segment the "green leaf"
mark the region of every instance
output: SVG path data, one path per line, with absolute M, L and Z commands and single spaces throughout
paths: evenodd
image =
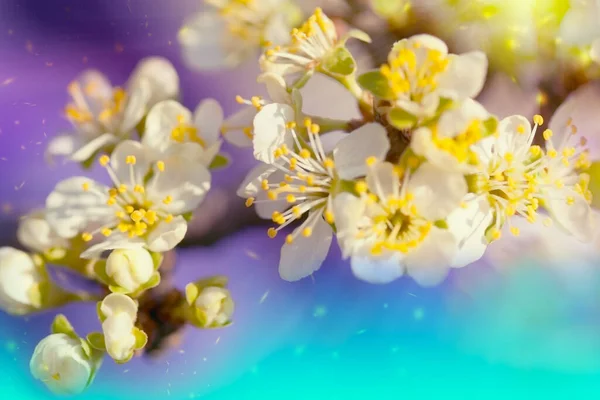
M 390 100 L 394 99 L 394 94 L 389 84 L 387 79 L 382 75 L 380 71 L 374 70 L 361 75 L 358 78 L 358 84 L 364 89 L 370 92 L 375 96 L 382 99 L 386 100 Z
M 388 120 L 391 125 L 398 129 L 402 130 L 411 128 L 417 123 L 418 119 L 416 116 L 400 108 L 394 108 L 389 111 L 388 116 Z
M 73 338 L 78 338 L 73 327 L 66 317 L 66 316 L 62 314 L 58 314 L 55 318 L 53 322 L 51 327 L 51 331 L 53 334 L 62 333 L 67 335 Z
M 185 294 L 186 300 L 189 305 L 192 305 L 198 297 L 200 292 L 199 288 L 193 283 L 190 283 L 186 285 L 185 290 Z
M 98 332 L 93 332 L 89 334 L 88 334 L 86 338 L 87 342 L 89 343 L 92 348 L 99 350 L 104 351 L 106 348 L 104 335 L 102 333 Z
M 600 160 L 595 162 L 591 163 L 590 168 L 586 172 L 590 178 L 589 185 L 589 189 L 592 193 L 592 201 L 591 205 L 595 208 L 600 208 Z
M 340 46 L 332 51 L 323 61 L 322 67 L 325 73 L 335 78 L 338 77 L 343 77 L 351 75 L 356 71 L 356 63 L 350 51 L 346 47 Z
M 137 350 L 141 349 L 145 347 L 148 341 L 148 337 L 146 333 L 134 326 L 133 333 L 135 337 L 135 341 L 134 348 Z
M 209 166 L 209 169 L 218 169 L 223 168 L 229 165 L 230 162 L 228 157 L 225 155 L 221 154 L 217 154 Z
M 89 359 L 90 357 L 91 359 L 93 350 L 89 343 L 84 339 L 81 338 L 79 339 L 83 350 L 85 354 Z
M 155 271 L 159 269 L 164 259 L 164 255 L 161 253 L 154 252 L 150 252 L 150 254 L 152 258 Z
M 441 229 L 448 229 L 448 225 L 446 221 L 444 220 L 437 220 L 439 221 L 435 221 L 434 224 L 435 226 Z

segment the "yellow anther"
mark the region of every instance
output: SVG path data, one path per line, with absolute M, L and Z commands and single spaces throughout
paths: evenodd
M 285 238 L 285 242 L 288 244 L 292 244 L 294 241 L 294 236 L 290 235 L 287 235 Z
M 578 131 L 577 126 L 573 125 L 571 125 L 571 134 L 575 135 L 577 132 Z
M 99 159 L 99 161 L 100 165 L 104 167 L 107 166 L 110 161 L 110 159 L 108 155 L 102 155 Z
M 514 226 L 510 228 L 511 233 L 515 236 L 519 236 L 520 232 L 519 228 Z
M 500 230 L 496 229 L 494 229 L 491 233 L 492 239 L 494 240 L 498 240 L 500 239 L 502 235 Z
M 302 234 L 305 237 L 309 237 L 311 236 L 313 231 L 312 228 L 308 227 L 307 227 L 303 229 Z
M 169 214 L 165 217 L 164 221 L 167 223 L 171 223 L 174 218 L 175 217 L 171 214 Z
M 125 206 L 125 211 L 129 214 L 134 213 L 132 212 L 136 209 L 132 206 L 130 205 L 126 205 L 128 206 Z
M 552 158 L 556 158 L 558 154 L 558 152 L 554 149 L 549 149 L 547 153 L 548 157 Z
M 133 155 L 128 155 L 126 158 L 126 164 L 131 165 L 135 165 L 137 161 L 136 157 Z
M 271 228 L 268 229 L 267 233 L 270 238 L 275 238 L 277 234 L 277 230 L 276 229 L 271 227 Z
M 135 223 L 139 222 L 143 219 L 144 215 L 140 210 L 135 210 L 135 211 L 131 213 L 130 217 Z
M 121 210 L 120 210 L 116 212 L 115 211 L 115 216 L 120 219 L 124 219 L 126 216 L 125 212 Z
M 293 203 L 296 202 L 296 197 L 294 195 L 290 194 L 289 193 L 286 197 L 286 201 L 289 203 Z
M 277 193 L 275 191 L 271 190 L 270 189 L 267 193 L 268 198 L 273 201 L 276 200 L 277 200 Z
M 142 194 L 146 193 L 145 192 L 145 188 L 141 185 L 138 184 L 134 186 L 134 192 Z
M 525 132 L 525 126 L 523 125 L 519 125 L 517 128 L 517 132 L 520 134 L 524 134 Z
M 86 232 L 82 234 L 81 237 L 83 241 L 88 242 L 92 240 L 93 238 L 92 234 L 87 232 Z
M 119 231 L 123 233 L 129 231 L 132 226 L 132 225 L 129 224 L 124 222 L 122 222 L 118 224 L 117 228 Z
M 312 186 L 316 185 L 315 184 L 315 177 L 313 175 L 309 175 L 306 177 L 306 181 L 307 185 Z
M 334 223 L 334 215 L 332 211 L 328 210 L 326 211 L 325 211 L 323 215 L 324 215 L 325 221 L 330 224 Z
M 570 117 L 569 117 L 566 123 L 567 126 L 571 126 L 573 121 L 574 120 Z
M 334 163 L 333 159 L 329 158 L 325 158 L 325 160 L 323 160 L 323 166 L 326 168 L 334 168 Z
M 371 156 L 367 158 L 366 161 L 365 160 L 367 166 L 372 166 L 377 162 L 377 158 L 375 156 Z
M 543 224 L 544 226 L 548 227 L 552 226 L 553 222 L 553 220 L 549 217 L 548 217 L 544 219 Z
M 266 191 L 267 190 L 269 189 L 269 183 L 267 179 L 263 179 L 261 182 L 261 188 Z
M 243 134 L 247 137 L 251 139 L 253 138 L 253 128 L 251 127 L 246 127 L 242 129 Z
M 245 102 L 245 101 L 240 95 L 236 95 L 235 98 L 236 102 L 239 104 L 244 104 Z
M 152 210 L 150 210 L 146 212 L 145 218 L 148 224 L 151 225 L 155 224 L 158 218 L 157 215 L 156 211 Z
M 127 190 L 127 186 L 124 184 L 120 184 L 118 188 L 117 189 L 119 193 L 125 193 Z
M 162 200 L 163 204 L 167 205 L 171 203 L 172 203 L 173 199 L 172 196 L 168 195 Z
M 289 129 L 295 129 L 297 125 L 296 122 L 292 121 L 286 123 L 286 127 Z
M 576 202 L 575 201 L 574 197 L 570 196 L 568 196 L 567 195 L 566 200 L 567 205 L 572 205 Z
M 312 124 L 310 128 L 311 132 L 314 134 L 318 134 L 320 131 L 320 126 L 317 124 Z
M 543 133 L 543 138 L 546 140 L 550 140 L 553 135 L 553 134 L 552 130 L 548 129 L 545 129 Z
M 164 172 L 165 168 L 165 163 L 162 161 L 157 161 L 156 164 L 157 168 L 160 172 Z
M 514 155 L 512 153 L 508 152 L 504 155 L 505 162 L 512 163 L 513 160 L 514 162 Z
M 262 107 L 262 105 L 260 97 L 256 96 L 253 96 L 251 99 L 251 104 L 258 110 L 260 110 Z
M 304 148 L 304 149 L 301 150 L 299 154 L 303 159 L 307 159 L 311 157 L 311 154 L 309 150 Z
M 367 183 L 363 181 L 359 181 L 355 183 L 355 190 L 360 194 L 367 192 L 368 188 Z
M 248 197 L 250 198 L 246 199 L 245 204 L 246 207 L 251 207 L 253 204 L 255 199 L 253 198 L 255 197 Z
M 82 185 L 83 192 L 84 191 L 89 191 L 90 187 L 90 183 L 88 182 L 84 182 Z
M 115 197 L 109 197 L 106 202 L 107 205 L 111 206 L 115 204 L 116 204 L 117 201 Z
M 535 114 L 533 118 L 534 123 L 538 125 L 543 125 L 543 123 L 544 121 L 542 116 L 538 114 Z
M 307 129 L 311 127 L 312 123 L 312 119 L 310 117 L 306 117 L 304 120 L 304 125 Z
M 103 236 L 108 237 L 112 234 L 112 230 L 108 228 L 103 228 L 101 232 Z

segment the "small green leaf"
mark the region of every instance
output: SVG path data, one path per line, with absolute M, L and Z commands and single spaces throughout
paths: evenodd
M 159 269 L 164 259 L 164 255 L 161 253 L 154 252 L 150 252 L 150 254 L 152 258 L 155 271 Z
M 394 100 L 394 94 L 389 84 L 387 79 L 382 75 L 380 71 L 374 70 L 361 75 L 358 78 L 358 82 L 361 87 L 366 90 L 370 92 L 375 96 L 382 99 L 387 100 Z
M 448 229 L 448 225 L 446 221 L 444 220 L 439 220 L 434 222 L 434 225 L 439 228 L 444 230 Z
M 221 154 L 217 154 L 209 166 L 209 169 L 218 169 L 223 168 L 229 165 L 230 162 L 228 157 L 225 155 Z
M 135 341 L 134 348 L 137 350 L 141 349 L 145 347 L 148 341 L 148 337 L 146 333 L 143 331 L 135 327 L 133 330 L 133 333 L 135 337 Z
M 492 116 L 483 122 L 483 125 L 486 130 L 488 135 L 492 135 L 493 134 L 497 131 L 498 125 L 498 120 L 497 118 Z
M 147 283 L 143 285 L 145 290 L 153 288 L 159 285 L 161 281 L 161 277 L 159 273 L 157 272 L 155 272 Z
M 105 340 L 104 336 L 102 333 L 98 332 L 93 332 L 89 334 L 88 334 L 86 338 L 87 342 L 95 349 L 103 351 L 106 349 Z
M 58 314 L 55 318 L 52 324 L 51 328 L 51 332 L 54 334 L 58 333 L 62 333 L 74 338 L 78 337 L 73 327 L 66 317 L 66 316 L 62 314 Z
M 193 283 L 188 283 L 185 288 L 185 292 L 186 300 L 189 305 L 192 305 L 198 297 L 200 292 L 198 287 Z
M 118 286 L 113 285 L 109 285 L 108 287 L 111 292 L 114 293 L 125 294 L 129 294 L 129 290 L 126 289 Z
M 193 212 L 192 211 L 182 214 L 182 216 L 187 222 L 191 221 L 191 220 L 193 216 Z
M 370 43 L 372 42 L 371 38 L 366 32 L 356 29 L 352 29 L 345 35 L 345 39 L 353 38 L 361 41 L 366 43 Z
M 586 171 L 590 178 L 589 183 L 589 189 L 592 193 L 592 201 L 591 205 L 595 208 L 600 208 L 600 160 L 595 162 L 591 163 L 590 167 Z
M 111 284 L 109 283 L 113 280 L 106 274 L 106 260 L 99 260 L 94 263 L 93 268 L 94 273 L 99 280 L 106 285 Z
M 88 358 L 91 358 L 92 357 L 92 353 L 93 351 L 88 341 L 84 339 L 81 338 L 79 339 L 83 350 L 85 354 Z
M 342 46 L 339 46 L 332 51 L 323 61 L 322 69 L 329 75 L 336 77 L 343 77 L 351 75 L 356 71 L 356 63 L 352 55 L 348 49 Z
M 418 119 L 415 115 L 411 114 L 403 109 L 399 108 L 394 108 L 389 111 L 387 118 L 390 124 L 396 128 L 402 130 L 411 128 L 417 123 Z

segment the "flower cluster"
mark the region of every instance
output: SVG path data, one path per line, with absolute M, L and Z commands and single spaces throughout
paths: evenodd
M 499 120 L 474 99 L 482 89 L 487 72 L 487 57 L 478 51 L 458 55 L 449 53 L 446 44 L 438 38 L 423 34 L 400 40 L 393 45 L 385 65 L 356 77 L 356 65 L 343 40 L 339 41 L 333 23 L 318 8 L 301 28 L 290 32 L 290 45 L 266 49 L 261 59 L 262 76 L 269 75 L 268 92 L 278 94 L 272 102 L 256 101 L 257 111 L 251 133 L 253 153 L 260 164 L 250 172 L 238 191 L 248 206 L 255 205 L 258 215 L 272 220 L 275 225 L 267 231 L 272 239 L 291 225 L 297 226 L 285 236 L 279 268 L 282 278 L 293 282 L 317 271 L 326 257 L 334 234 L 345 258 L 350 258 L 353 272 L 359 278 L 372 283 L 386 283 L 406 274 L 426 287 L 443 281 L 451 267 L 463 267 L 481 258 L 488 244 L 500 238 L 505 225 L 517 237 L 519 230 L 513 219 L 520 218 L 532 223 L 542 219 L 547 224 L 555 223 L 580 241 L 591 241 L 595 232 L 588 175 L 584 173 L 590 164 L 584 138 L 577 139 L 575 126 L 570 122 L 559 131 L 542 130 L 543 118 L 536 114 L 532 125 L 527 118 L 517 115 Z M 365 117 L 359 121 L 338 121 L 303 114 L 301 89 L 314 73 L 319 73 L 339 82 L 355 95 Z M 329 132 L 347 132 L 337 143 L 324 140 Z M 541 135 L 545 141 L 545 146 L 536 145 L 533 140 Z M 366 99 L 370 99 L 371 114 L 364 112 Z M 290 81 L 289 75 L 302 77 Z

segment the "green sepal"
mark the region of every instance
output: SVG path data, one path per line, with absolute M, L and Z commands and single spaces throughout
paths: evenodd
M 366 73 L 359 76 L 357 80 L 359 85 L 364 89 L 370 92 L 375 96 L 381 99 L 388 100 L 394 100 L 394 94 L 385 76 L 378 70 L 374 70 Z
M 591 163 L 590 167 L 585 171 L 589 176 L 589 181 L 588 188 L 592 194 L 592 199 L 591 206 L 595 208 L 600 208 L 600 161 L 596 161 Z
M 98 317 L 101 323 L 102 323 L 106 320 L 106 316 L 102 313 L 101 308 L 101 306 L 102 302 L 97 302 L 97 307 L 96 305 L 97 313 Z
M 135 342 L 134 347 L 136 351 L 145 347 L 148 341 L 148 337 L 146 333 L 135 326 L 133 329 L 133 333 L 135 337 Z
M 198 297 L 200 292 L 199 288 L 193 283 L 188 283 L 185 288 L 185 292 L 186 302 L 190 305 L 192 305 Z
M 190 222 L 193 216 L 193 212 L 191 211 L 183 214 L 182 213 L 182 217 L 188 222 Z
M 449 226 L 448 227 L 448 223 L 444 220 L 439 220 L 434 222 L 434 226 L 435 226 L 441 229 L 447 230 Z
M 129 290 L 126 289 L 116 285 L 109 285 L 108 287 L 111 292 L 114 293 L 125 294 L 129 294 Z
M 290 89 L 294 89 L 298 90 L 304 87 L 312 77 L 314 74 L 314 69 L 309 69 L 291 85 L 291 88 L 287 90 L 290 91 L 292 90 Z
M 61 333 L 73 338 L 79 338 L 75 331 L 73 327 L 66 317 L 66 316 L 62 314 L 58 314 L 54 319 L 51 328 L 51 333 L 56 334 Z
M 194 282 L 195 285 L 201 290 L 206 287 L 217 287 L 224 288 L 226 287 L 228 282 L 228 278 L 225 276 L 219 275 L 211 277 L 202 279 Z
M 99 332 L 93 332 L 89 334 L 88 334 L 86 338 L 87 341 L 91 347 L 97 350 L 103 351 L 107 350 L 106 349 L 105 339 L 103 334 Z
M 161 277 L 159 272 L 155 272 L 151 277 L 148 282 L 142 285 L 136 290 L 132 293 L 128 294 L 133 298 L 136 298 L 140 296 L 146 291 L 155 287 L 159 285 L 161 281 Z
M 93 268 L 94 273 L 96 276 L 96 278 L 106 285 L 110 285 L 112 281 L 112 280 L 106 273 L 106 260 L 97 260 L 94 265 Z
M 29 287 L 27 291 L 27 296 L 32 306 L 37 309 L 41 308 L 43 304 L 43 297 L 44 291 L 48 292 L 49 288 L 49 284 L 46 282 L 39 282 L 41 283 L 34 284 Z
M 388 121 L 391 125 L 400 130 L 410 129 L 417 123 L 418 119 L 416 116 L 408 112 L 403 109 L 395 107 L 390 110 L 387 116 Z
M 210 164 L 209 167 L 211 170 L 223 168 L 229 165 L 231 163 L 230 162 L 229 158 L 225 155 L 221 154 L 217 154 Z
M 113 360 L 118 364 L 124 364 L 130 361 L 132 358 L 134 354 L 134 352 L 131 352 L 125 359 L 121 360 Z
M 96 159 L 98 152 L 95 152 L 91 157 L 84 161 L 80 163 L 82 168 L 85 170 L 89 170 L 93 165 Z
M 497 118 L 493 116 L 491 116 L 491 117 L 484 121 L 483 120 L 483 125 L 486 130 L 487 134 L 488 135 L 492 135 L 496 133 L 497 131 L 498 126 L 499 122 Z
M 160 267 L 164 259 L 164 255 L 162 253 L 154 252 L 149 251 L 153 261 L 154 269 L 156 272 Z
M 345 77 L 354 74 L 356 70 L 356 63 L 350 51 L 345 46 L 338 46 L 324 59 L 321 67 L 326 74 L 335 78 Z
M 67 249 L 66 249 L 62 247 L 53 247 L 49 249 L 45 251 L 44 251 L 42 255 L 44 259 L 50 262 L 55 262 L 64 259 L 67 254 Z

